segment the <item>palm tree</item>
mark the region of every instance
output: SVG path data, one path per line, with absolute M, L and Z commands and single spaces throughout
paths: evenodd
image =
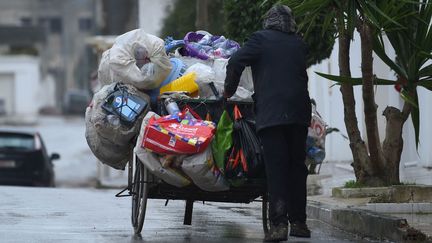
M 386 185 L 399 183 L 399 170 L 400 156 L 403 148 L 402 131 L 403 125 L 411 113 L 416 131 L 416 137 L 418 142 L 418 116 L 416 86 L 421 85 L 430 88 L 432 67 L 422 66 L 430 57 L 432 33 L 428 31 L 432 11 L 430 5 L 424 0 L 418 3 L 408 0 L 369 1 L 365 0 L 286 0 L 281 2 L 293 7 L 294 14 L 308 17 L 300 24 L 300 28 L 307 34 L 315 18 L 325 18 L 322 22 L 322 31 L 326 32 L 331 25 L 336 25 L 338 31 L 339 45 L 339 76 L 319 74 L 339 83 L 344 103 L 344 118 L 353 156 L 353 165 L 358 183 L 368 185 Z M 383 113 L 387 120 L 386 135 L 382 146 L 379 139 L 374 88 L 375 84 L 385 84 L 402 85 L 403 89 L 400 96 L 406 101 L 402 112 L 393 107 L 387 107 Z M 362 78 L 351 78 L 349 55 L 350 44 L 354 31 L 359 31 L 361 40 Z M 360 134 L 355 113 L 355 101 L 353 91 L 353 85 L 362 85 L 367 141 L 367 147 Z M 379 79 L 373 74 L 373 51 L 398 74 L 398 79 L 394 81 Z M 384 50 L 384 35 L 386 35 L 396 52 L 397 62 L 388 57 Z M 423 78 L 419 78 L 419 74 L 423 74 Z M 322 15 L 323 11 L 327 14 Z

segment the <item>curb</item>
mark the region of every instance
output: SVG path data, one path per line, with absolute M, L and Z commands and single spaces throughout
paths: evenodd
M 354 188 L 350 188 L 336 187 L 332 189 L 332 196 L 338 198 L 350 198 L 373 197 L 377 197 L 371 201 L 382 203 L 390 202 L 401 203 L 411 202 L 420 203 L 426 203 L 431 202 L 432 198 L 432 186 L 428 185 L 395 185 L 387 187 L 372 187 Z
M 367 210 L 352 208 L 342 208 L 330 205 L 320 202 L 308 201 L 307 210 L 308 217 L 319 220 L 348 232 L 363 236 L 381 240 L 387 240 L 399 242 L 432 242 L 431 237 L 426 237 L 426 235 L 418 230 L 410 227 L 406 219 L 382 214 Z

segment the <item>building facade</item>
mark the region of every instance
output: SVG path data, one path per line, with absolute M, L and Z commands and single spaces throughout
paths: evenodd
M 5 123 L 18 124 L 16 123 L 27 124 L 32 124 L 37 122 L 37 116 L 39 108 L 38 101 L 41 97 L 46 97 L 41 93 L 40 84 L 40 59 L 37 57 L 20 55 L 22 56 L 0 56 L 0 124 Z
M 34 54 L 40 57 L 41 80 L 50 79 L 55 81 L 55 104 L 49 104 L 60 107 L 65 91 L 71 89 L 85 89 L 88 82 L 90 70 L 90 66 L 88 55 L 89 51 L 84 40 L 88 36 L 93 35 L 96 29 L 95 23 L 100 15 L 98 5 L 102 1 L 94 0 L 69 0 L 65 1 L 49 0 L 16 0 L 12 1 L 0 1 L 0 26 L 24 27 L 40 27 L 45 37 L 45 45 L 36 47 L 37 53 Z M 13 55 L 13 52 L 8 52 L 7 48 L 2 50 L 2 55 Z M 16 45 L 12 42 L 9 46 L 9 50 Z

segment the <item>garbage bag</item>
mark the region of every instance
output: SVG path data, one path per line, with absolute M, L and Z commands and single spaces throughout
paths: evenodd
M 199 94 L 200 98 L 207 98 L 207 99 L 211 98 L 216 99 L 215 95 L 211 88 L 210 84 L 215 82 L 215 73 L 211 67 L 207 65 L 200 63 L 196 63 L 186 69 L 185 74 L 186 75 L 190 73 L 196 73 L 196 79 L 195 81 L 199 87 Z
M 214 140 L 212 142 L 212 147 L 215 163 L 220 170 L 224 173 L 225 163 L 228 155 L 228 151 L 232 148 L 233 143 L 232 138 L 233 127 L 233 123 L 227 112 L 228 111 L 224 111 L 221 116 L 217 125 L 217 128 Z
M 110 49 L 107 50 L 102 53 L 102 54 L 99 65 L 97 77 L 102 86 L 104 85 L 108 85 L 116 81 L 115 79 L 114 81 L 114 75 L 111 69 L 110 68 L 109 63 L 110 53 Z
M 215 77 L 218 82 L 224 82 L 224 81 L 226 77 L 226 68 L 228 64 L 229 59 L 218 58 L 213 61 L 212 68 L 215 73 Z M 253 93 L 254 89 L 253 83 L 253 79 L 251 67 L 247 67 L 243 70 L 239 83 L 239 87 L 242 87 L 248 91 L 252 93 Z
M 240 82 L 235 94 L 229 100 L 240 101 L 252 101 L 252 96 L 254 91 L 251 67 L 246 67 L 242 74 L 240 78 Z M 226 67 L 228 63 L 227 59 L 218 58 L 213 61 L 212 69 L 215 73 L 215 85 L 219 92 L 223 94 L 224 87 L 224 83 L 226 76 Z
M 107 97 L 118 88 L 121 89 L 127 94 L 134 95 L 144 100 L 148 103 L 151 101 L 148 95 L 140 91 L 131 85 L 115 83 L 103 86 L 101 90 L 94 94 L 91 104 L 87 109 L 86 116 L 88 119 L 89 126 L 93 126 L 98 136 L 102 137 L 107 141 L 120 146 L 124 146 L 130 143 L 134 143 L 133 139 L 138 135 L 142 119 L 150 108 L 149 105 L 137 116 L 132 124 L 126 124 L 122 122 L 121 117 L 115 114 L 111 114 L 103 108 Z
M 251 122 L 243 118 L 237 106 L 235 106 L 234 109 L 233 141 L 233 146 L 227 163 L 225 169 L 225 175 L 230 178 L 253 177 L 258 177 L 264 174 L 264 164 L 263 153 L 260 141 L 256 135 Z
M 119 87 L 124 90 L 124 95 L 130 94 L 136 96 L 149 103 L 149 97 L 132 86 L 115 83 L 109 85 L 106 85 L 94 95 L 91 104 L 86 109 L 85 117 L 86 127 L 85 136 L 88 144 L 92 152 L 101 162 L 114 168 L 123 170 L 131 155 L 131 152 L 135 142 L 134 138 L 138 135 L 141 122 L 149 108 L 149 106 L 142 110 L 140 114 L 136 116 L 133 123 L 123 123 L 120 116 L 115 113 L 111 113 L 105 110 L 103 106 L 106 102 L 106 98 Z
M 164 168 L 160 161 L 161 160 L 161 156 L 146 149 L 141 146 L 143 142 L 144 137 L 145 129 L 151 117 L 160 118 L 156 113 L 149 111 L 143 120 L 138 138 L 135 146 L 134 151 L 136 155 L 144 165 L 152 174 L 161 179 L 167 183 L 177 187 L 183 187 L 192 183 L 187 177 L 183 175 L 181 171 L 175 169 L 170 167 L 166 167 Z
M 113 46 L 108 50 L 103 53 L 98 72 L 101 82 L 107 84 L 118 81 L 133 85 L 139 89 L 144 90 L 157 89 L 160 85 L 170 73 L 172 66 L 168 57 L 165 51 L 164 41 L 156 36 L 147 33 L 142 29 L 135 29 L 117 37 Z
M 214 162 L 211 147 L 208 147 L 207 149 L 200 153 L 189 156 L 184 159 L 182 164 L 182 168 L 183 172 L 189 176 L 193 180 L 194 184 L 203 190 L 208 191 L 224 191 L 229 190 L 229 184 L 225 180 L 221 172 L 217 167 Z
M 88 107 L 86 111 L 85 120 L 86 124 L 86 128 L 85 133 L 86 140 L 90 149 L 97 159 L 99 159 L 102 163 L 119 170 L 124 170 L 127 163 L 131 157 L 131 152 L 134 145 L 128 144 L 118 145 L 106 139 L 98 134 L 94 125 L 90 120 L 91 115 L 88 114 L 92 111 L 89 111 L 93 108 Z
M 241 47 L 237 42 L 227 39 L 223 36 L 215 36 L 209 33 L 195 32 L 188 32 L 184 38 L 185 46 L 180 49 L 180 53 L 185 56 L 189 56 L 194 57 L 205 60 L 209 59 L 220 58 L 228 58 Z

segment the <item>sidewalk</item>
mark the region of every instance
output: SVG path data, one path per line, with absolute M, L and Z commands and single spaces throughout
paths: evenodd
M 399 242 L 403 241 L 418 242 L 432 242 L 432 202 L 420 203 L 369 203 L 371 197 L 359 198 L 336 198 L 331 196 L 331 188 L 343 186 L 346 181 L 356 180 L 351 166 L 347 163 L 324 163 L 322 167 L 319 175 L 310 175 L 308 178 L 308 217 L 320 220 L 349 232 L 380 240 L 386 239 Z M 411 166 L 406 168 L 402 168 L 400 174 L 401 178 L 401 182 L 410 183 L 432 185 L 432 170 L 417 166 Z

